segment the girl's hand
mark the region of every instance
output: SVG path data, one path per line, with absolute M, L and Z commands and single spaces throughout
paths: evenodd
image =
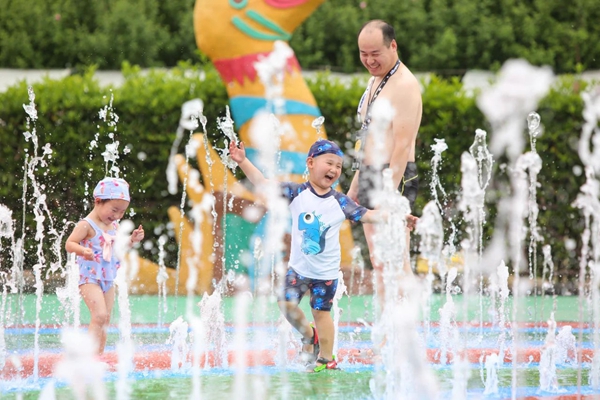
M 244 161 L 246 157 L 245 154 L 245 148 L 243 142 L 239 141 L 239 149 L 236 145 L 233 141 L 232 141 L 229 146 L 229 152 L 232 160 L 239 164 Z
M 131 244 L 133 244 L 141 241 L 144 237 L 144 231 L 142 226 L 141 224 L 138 228 L 133 231 L 130 238 Z
M 81 256 L 86 260 L 93 261 L 94 261 L 94 255 L 92 249 L 88 248 L 84 248 L 84 249 Z

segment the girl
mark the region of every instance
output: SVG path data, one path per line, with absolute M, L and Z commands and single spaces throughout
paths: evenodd
M 130 203 L 129 186 L 125 180 L 117 178 L 105 178 L 97 184 L 93 192 L 94 200 L 94 208 L 86 217 L 78 223 L 67 240 L 65 247 L 68 253 L 76 253 L 80 272 L 79 288 L 83 299 L 91 314 L 91 319 L 88 331 L 98 344 L 98 354 L 102 355 L 106 342 L 106 330 L 109 324 L 115 296 L 114 280 L 120 264 L 113 251 L 114 243 L 118 226 L 118 222 L 123 216 Z M 129 241 L 130 246 L 144 239 L 144 231 L 141 225 L 131 233 Z

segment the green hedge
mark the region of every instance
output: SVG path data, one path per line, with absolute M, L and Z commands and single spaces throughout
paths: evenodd
M 35 125 L 41 144 L 50 143 L 54 152 L 47 168 L 40 167 L 37 172 L 39 181 L 46 185 L 47 202 L 59 226 L 64 225 L 64 221 L 76 221 L 84 215 L 84 182 L 92 186 L 104 175 L 104 161 L 99 154 L 109 141 L 107 134 L 116 130 L 99 118 L 99 111 L 110 104 L 117 115 L 116 140 L 132 150 L 129 154 L 122 154 L 119 164 L 132 187 L 133 207 L 137 214 L 133 220 L 146 226 L 147 238 L 155 242 L 159 234 L 166 231 L 168 206 L 179 205 L 180 195 L 168 195 L 165 173 L 170 149 L 174 139 L 182 104 L 195 97 L 204 100 L 210 139 L 214 142 L 220 139 L 215 120 L 224 115 L 228 99 L 224 87 L 213 68 L 182 65 L 168 72 L 158 71 L 142 74 L 138 68 L 125 65 L 123 70 L 126 80 L 122 87 L 110 89 L 101 88 L 93 78 L 93 70 L 57 81 L 47 80 L 33 86 L 39 119 Z M 544 134 L 538 139 L 537 149 L 545 163 L 540 176 L 539 200 L 541 207 L 539 221 L 545 241 L 553 246 L 556 267 L 565 277 L 577 271 L 577 251 L 566 252 L 564 243 L 567 238 L 579 240 L 582 229 L 581 214 L 570 206 L 585 178 L 573 172 L 580 163 L 576 149 L 582 123 L 582 101 L 579 94 L 586 84 L 568 76 L 559 83 L 541 103 L 539 111 L 544 125 Z M 487 125 L 473 98 L 464 93 L 460 82 L 455 79 L 445 80 L 433 75 L 423 94 L 424 110 L 417 150 L 421 187 L 415 210 L 417 216 L 432 196 L 429 192 L 431 148 L 436 138 L 445 140 L 449 147 L 444 154 L 440 178 L 448 197 L 444 204 L 461 232 L 460 216 L 456 214 L 456 201 L 460 192 L 460 156 L 472 144 L 476 128 L 487 129 Z M 26 84 L 21 83 L 0 94 L 0 156 L 3 160 L 0 178 L 0 202 L 14 211 L 13 217 L 21 224 L 23 167 L 28 148 L 31 153 L 31 143 L 25 141 L 26 117 L 23 107 L 28 101 Z M 349 82 L 334 78 L 327 72 L 310 79 L 309 84 L 326 119 L 326 127 L 329 137 L 349 147 L 355 126 L 356 104 L 364 88 L 365 79 L 357 78 Z M 490 206 L 485 241 L 490 237 L 494 219 L 493 199 L 501 188 L 499 184 L 490 189 Z M 34 227 L 29 204 L 28 238 L 31 247 Z M 91 152 L 88 146 L 97 133 L 101 147 Z M 157 247 L 144 252 L 145 257 L 157 260 Z M 347 189 L 350 172 L 348 167 L 340 182 Z M 498 182 L 502 182 L 501 160 L 496 160 Z M 168 250 L 172 258 L 175 254 L 176 244 L 171 240 Z M 26 265 L 31 266 L 34 260 L 28 260 Z M 27 251 L 30 258 L 35 251 Z

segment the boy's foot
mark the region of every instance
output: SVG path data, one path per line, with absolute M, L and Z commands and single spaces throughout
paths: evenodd
M 317 359 L 315 363 L 316 364 L 311 365 L 312 372 L 320 372 L 327 369 L 328 370 L 337 370 L 339 369 L 337 363 L 336 359 L 335 361 L 335 356 L 333 356 L 331 361 L 321 357 Z
M 311 327 L 313 330 L 313 337 L 309 339 L 301 338 L 302 345 L 302 349 L 301 356 L 306 365 L 313 363 L 317 360 L 320 351 L 320 347 L 318 335 L 315 327 L 311 323 Z

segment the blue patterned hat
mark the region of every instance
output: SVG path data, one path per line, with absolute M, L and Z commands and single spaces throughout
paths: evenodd
M 308 158 L 314 158 L 320 155 L 325 154 L 333 154 L 338 156 L 343 157 L 343 153 L 340 148 L 337 144 L 329 140 L 323 139 L 318 139 L 310 148 L 308 154 Z

